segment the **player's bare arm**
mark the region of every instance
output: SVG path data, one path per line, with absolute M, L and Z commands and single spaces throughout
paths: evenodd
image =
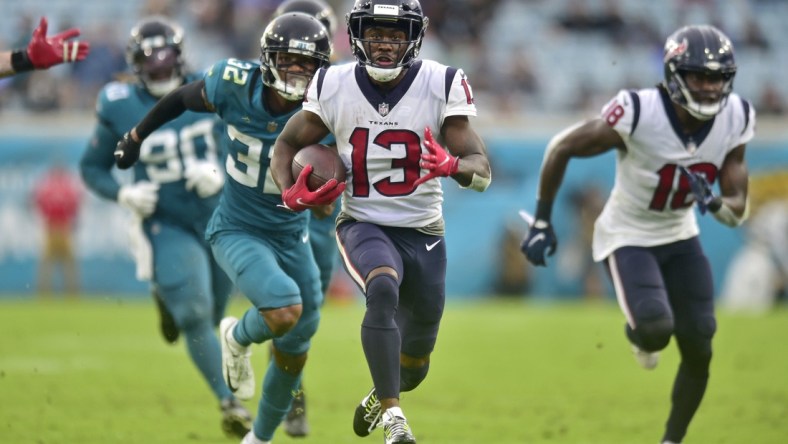
M 458 172 L 451 177 L 464 187 L 471 187 L 475 175 L 477 181 L 482 180 L 488 183 L 491 179 L 491 170 L 484 143 L 481 138 L 471 127 L 468 117 L 464 116 L 450 116 L 445 119 L 441 131 L 441 135 L 446 144 L 448 149 L 451 154 L 459 157 Z
M 552 202 L 557 194 L 570 159 L 574 157 L 590 157 L 598 155 L 615 148 L 626 150 L 625 145 L 619 134 L 606 123 L 604 119 L 595 118 L 566 129 L 554 137 L 548 145 L 541 169 L 538 195 L 538 199 L 543 202 Z
M 713 213 L 714 217 L 722 223 L 731 226 L 738 226 L 747 219 L 749 211 L 748 204 L 748 172 L 745 159 L 745 145 L 740 145 L 728 153 L 724 161 L 720 171 L 719 178 L 722 204 L 719 210 Z
M 289 188 L 295 183 L 295 178 L 292 177 L 291 166 L 295 154 L 303 147 L 320 142 L 330 132 L 321 119 L 312 112 L 301 110 L 290 118 L 275 142 L 274 151 L 271 161 L 271 170 L 274 181 L 282 191 Z

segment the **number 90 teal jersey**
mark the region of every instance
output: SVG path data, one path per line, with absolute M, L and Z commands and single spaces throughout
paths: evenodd
M 140 159 L 133 167 L 133 180 L 159 183 L 158 202 L 153 217 L 173 223 L 186 228 L 202 232 L 219 200 L 218 196 L 200 198 L 192 191 L 186 189 L 184 173 L 187 167 L 195 162 L 206 161 L 217 163 L 219 159 L 215 131 L 216 117 L 205 113 L 186 112 L 177 118 L 163 125 L 146 138 L 141 148 Z M 140 85 L 121 82 L 111 82 L 102 89 L 96 101 L 97 123 L 87 148 L 82 157 L 80 164 L 82 176 L 87 186 L 98 195 L 110 200 L 116 199 L 120 185 L 113 175 L 114 161 L 113 153 L 118 140 L 138 122 L 159 100 L 147 93 Z M 198 79 L 198 75 L 189 75 L 186 80 L 191 81 Z
M 276 206 L 281 204 L 281 193 L 271 176 L 270 163 L 274 143 L 289 118 L 299 111 L 300 107 L 287 114 L 274 116 L 267 111 L 263 102 L 263 91 L 265 87 L 261 80 L 260 64 L 234 59 L 226 59 L 213 65 L 204 77 L 206 97 L 226 125 L 226 132 L 218 139 L 226 158 L 227 181 L 222 192 L 221 202 L 211 222 L 209 233 L 226 228 L 244 227 L 257 231 L 297 232 L 305 229 L 308 219 L 307 212 L 296 213 Z

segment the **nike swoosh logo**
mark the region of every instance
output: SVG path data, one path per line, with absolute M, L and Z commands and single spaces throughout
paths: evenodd
M 229 373 L 229 368 L 225 367 L 225 373 L 226 377 L 227 385 L 231 392 L 235 393 L 238 389 L 238 387 L 234 387 L 231 382 L 231 379 Z
M 437 165 L 440 166 L 441 166 L 448 162 L 449 159 L 448 158 L 444 158 L 444 160 L 439 164 Z
M 529 248 L 535 244 L 535 243 L 546 239 L 546 237 L 544 233 L 539 233 L 531 239 L 528 243 Z
M 303 243 L 307 243 L 309 239 L 309 234 L 308 232 L 304 234 L 303 234 L 301 238 L 301 240 Z
M 426 250 L 429 251 L 430 251 L 441 242 L 441 239 L 439 239 L 439 240 L 431 244 L 425 244 Z

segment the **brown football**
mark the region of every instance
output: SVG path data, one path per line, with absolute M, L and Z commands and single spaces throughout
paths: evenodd
M 305 147 L 298 151 L 293 159 L 292 166 L 292 174 L 295 181 L 303 169 L 307 165 L 312 165 L 313 169 L 307 181 L 307 186 L 310 191 L 314 191 L 324 184 L 332 178 L 336 179 L 339 183 L 345 181 L 346 175 L 345 167 L 340 157 L 335 149 L 322 144 L 314 144 Z

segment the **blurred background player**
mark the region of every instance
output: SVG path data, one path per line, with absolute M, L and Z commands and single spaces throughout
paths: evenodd
M 98 121 L 91 141 L 81 160 L 82 176 L 88 187 L 102 197 L 116 201 L 134 213 L 132 246 L 137 264 L 137 279 L 151 280 L 155 298 L 161 309 L 165 339 L 173 343 L 182 332 L 191 359 L 219 402 L 222 413 L 222 428 L 229 435 L 244 436 L 251 426 L 251 416 L 230 391 L 221 374 L 221 347 L 214 330 L 224 313 L 233 284 L 213 258 L 203 232 L 216 205 L 224 182 L 224 172 L 219 163 L 214 131 L 214 117 L 193 113 L 186 113 L 151 134 L 142 146 L 141 160 L 134 169 L 132 183 L 121 186 L 112 174 L 115 146 L 121 138 L 163 95 L 200 76 L 188 72 L 182 57 L 183 32 L 179 26 L 163 17 L 153 16 L 142 20 L 132 28 L 127 48 L 127 60 L 136 77 L 137 83 L 113 82 L 104 87 L 97 100 Z
M 269 164 L 275 140 L 289 118 L 300 109 L 305 89 L 317 69 L 328 65 L 331 49 L 327 30 L 315 17 L 302 13 L 286 13 L 270 21 L 261 37 L 261 64 L 231 58 L 215 63 L 204 77 L 177 89 L 166 96 L 117 144 L 116 160 L 121 169 L 133 165 L 154 130 L 186 111 L 212 112 L 221 117 L 227 128 L 222 144 L 227 150 L 226 166 L 228 178 L 219 206 L 212 216 L 206 233 L 215 257 L 239 289 L 254 304 L 240 320 L 229 316 L 220 322 L 224 375 L 238 398 L 251 399 L 255 394 L 255 378 L 251 364 L 251 344 L 272 340 L 274 357 L 267 369 L 253 429 L 243 439 L 244 444 L 268 443 L 290 409 L 294 395 L 298 390 L 311 339 L 318 327 L 322 302 L 319 272 L 309 243 L 308 216 L 282 207 L 280 193 L 272 179 Z M 333 202 L 345 187 L 332 180 L 313 194 L 314 200 L 326 204 Z M 304 181 L 311 170 L 308 166 L 302 173 Z
M 36 185 L 34 192 L 34 201 L 37 209 L 43 220 L 45 232 L 44 246 L 38 272 L 38 292 L 45 296 L 52 293 L 54 286 L 54 277 L 55 267 L 59 266 L 62 271 L 65 292 L 68 296 L 77 297 L 79 292 L 79 271 L 74 249 L 74 238 L 75 225 L 81 205 L 83 190 L 78 178 L 63 165 L 57 164 L 50 168 Z
M 589 157 L 617 148 L 616 183 L 594 228 L 593 259 L 604 262 L 626 320 L 626 333 L 639 364 L 650 370 L 658 364 L 658 352 L 666 347 L 674 335 L 682 358 L 672 391 L 672 404 L 662 444 L 681 443 L 706 391 L 712 354 L 711 340 L 716 330 L 713 283 L 710 266 L 698 239 L 699 232 L 693 202 L 703 216 L 708 212 L 724 225 L 737 226 L 747 218 L 748 175 L 744 156 L 746 143 L 754 136 L 755 112 L 750 103 L 731 92 L 736 69 L 733 45 L 727 36 L 713 26 L 699 25 L 680 28 L 667 39 L 664 48 L 664 81 L 653 89 L 622 90 L 603 109 L 601 116 L 568 128 L 554 137 L 548 146 L 542 166 L 535 219 L 520 247 L 531 263 L 545 266 L 545 256 L 553 253 L 558 243 L 551 224 L 551 208 L 570 158 Z M 713 193 L 713 183 L 719 182 L 720 196 Z
M 462 70 L 417 58 L 428 21 L 417 0 L 357 0 L 346 19 L 356 63 L 335 66 L 319 71 L 306 96 L 303 109 L 290 120 L 277 140 L 271 165 L 285 205 L 299 211 L 309 206 L 293 206 L 310 199 L 300 186 L 301 179 L 292 177 L 291 161 L 299 149 L 318 142 L 330 132 L 335 136 L 341 157 L 350 168 L 337 226 L 338 243 L 346 268 L 366 296 L 366 310 L 361 329 L 361 342 L 375 387 L 354 410 L 354 433 L 364 437 L 380 424 L 386 444 L 416 442 L 399 404 L 400 392 L 414 390 L 427 375 L 445 301 L 446 250 L 442 212 L 442 187 L 438 177 L 452 177 L 462 186 L 483 192 L 492 180 L 483 140 L 470 128 L 468 116 L 476 114 L 471 89 Z M 431 128 L 438 128 L 451 152 L 447 152 L 432 136 Z
M 309 212 L 309 241 L 320 273 L 321 291 L 325 302 L 328 290 L 338 259 L 338 251 L 336 243 L 335 220 L 340 207 L 334 204 L 327 207 L 333 209 L 328 215 L 318 210 Z M 325 26 L 328 32 L 330 41 L 332 41 L 337 25 L 337 20 L 332 7 L 322 0 L 285 0 L 275 11 L 274 18 L 287 13 L 300 12 L 314 16 Z M 304 437 L 310 432 L 306 414 L 306 398 L 303 387 L 303 378 L 302 376 L 301 387 L 294 399 L 290 410 L 283 423 L 284 431 L 289 435 L 295 437 Z M 334 144 L 333 137 L 329 135 L 329 139 L 322 142 Z
M 71 39 L 80 36 L 80 29 L 72 28 L 47 38 L 48 20 L 43 16 L 38 26 L 33 32 L 32 37 L 26 49 L 0 52 L 0 78 L 32 70 L 43 70 L 62 63 L 70 63 L 83 60 L 87 57 L 90 47 L 89 43 Z

